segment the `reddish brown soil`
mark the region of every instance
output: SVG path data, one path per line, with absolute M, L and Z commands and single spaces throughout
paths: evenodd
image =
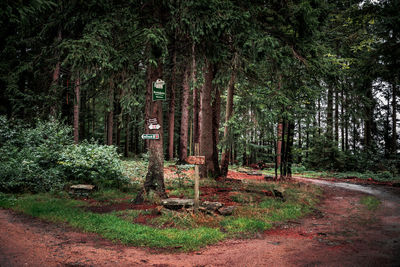
M 199 251 L 188 253 L 159 251 L 116 244 L 103 239 L 94 234 L 80 233 L 69 227 L 51 224 L 6 210 L 0 210 L 0 266 L 195 266 L 400 266 L 400 201 L 398 188 L 390 188 L 390 192 L 384 191 L 378 197 L 383 201 L 379 210 L 372 212 L 365 209 L 359 201 L 365 193 L 323 185 L 325 194 L 318 211 L 301 220 L 288 222 L 257 236 L 257 239 L 229 240 L 204 248 Z

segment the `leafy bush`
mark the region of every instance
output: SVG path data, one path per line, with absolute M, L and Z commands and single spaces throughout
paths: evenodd
M 128 178 L 122 174 L 123 168 L 115 147 L 111 146 L 92 144 L 85 142 L 78 145 L 67 145 L 59 157 L 59 161 L 57 163 L 61 168 L 65 176 L 67 181 L 72 182 L 87 183 L 96 185 L 100 187 L 120 187 L 128 182 Z
M 63 184 L 63 179 L 62 174 L 56 165 L 57 158 L 64 146 L 72 141 L 70 134 L 70 128 L 55 121 L 46 122 L 38 122 L 36 128 L 29 128 L 21 126 L 8 127 L 10 139 L 6 140 L 0 149 L 0 191 L 11 192 L 30 191 L 35 192 L 56 190 L 62 188 Z
M 2 116 L 0 122 L 2 129 L 0 133 L 0 138 L 2 142 L 0 148 L 0 191 L 7 192 L 40 192 L 61 190 L 68 181 L 91 182 L 98 186 L 118 186 L 128 180 L 122 174 L 119 158 L 114 148 L 85 143 L 77 146 L 72 145 L 72 141 L 71 128 L 55 120 L 46 122 L 37 122 L 36 126 L 31 128 L 25 126 L 17 125 L 13 126 L 6 122 Z M 64 160 L 67 164 L 63 165 L 59 163 Z

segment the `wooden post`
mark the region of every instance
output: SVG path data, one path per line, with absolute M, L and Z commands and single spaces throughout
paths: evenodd
M 197 212 L 199 207 L 199 177 L 200 179 L 199 170 L 199 166 L 197 163 L 195 166 L 195 178 L 194 195 L 194 211 Z M 199 143 L 195 143 L 195 156 L 199 156 Z

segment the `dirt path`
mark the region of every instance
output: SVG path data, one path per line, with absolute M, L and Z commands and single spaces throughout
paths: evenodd
M 170 253 L 113 244 L 93 234 L 79 233 L 70 228 L 50 224 L 5 210 L 0 210 L 0 266 L 231 266 L 381 266 L 400 266 L 400 190 L 377 187 L 344 188 L 327 184 L 321 184 L 325 191 L 325 197 L 320 206 L 320 211 L 302 220 L 290 222 L 261 235 L 257 239 L 247 240 L 229 240 L 193 253 Z M 383 201 L 379 211 L 371 212 L 359 203 L 359 198 L 369 193 L 374 194 Z

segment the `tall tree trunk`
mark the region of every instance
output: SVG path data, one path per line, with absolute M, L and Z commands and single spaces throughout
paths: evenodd
M 236 60 L 234 58 L 234 65 L 233 63 L 234 68 L 232 70 L 230 79 L 227 90 L 227 94 L 226 107 L 225 117 L 224 136 L 223 145 L 224 143 L 224 152 L 222 153 L 221 166 L 221 175 L 226 178 L 228 171 L 229 161 L 229 157 L 231 153 L 230 146 L 231 148 L 231 139 L 233 139 L 229 136 L 231 135 L 229 128 L 230 128 L 229 124 L 229 120 L 231 119 L 233 112 L 233 101 L 234 91 L 236 76 L 236 66 L 235 62 Z
M 329 142 L 332 142 L 333 140 L 333 100 L 333 94 L 331 86 L 328 87 L 327 107 L 327 138 Z
M 212 159 L 213 157 L 214 172 L 213 176 L 215 177 L 219 177 L 220 175 L 219 160 L 218 146 L 217 148 L 219 141 L 219 128 L 220 122 L 221 104 L 221 100 L 220 91 L 217 86 L 216 88 L 215 86 L 215 90 L 214 101 L 212 107 L 213 111 L 212 118 L 212 132 L 213 140 L 212 138 L 213 148 L 213 154 Z
M 356 119 L 353 115 L 352 120 L 353 124 L 352 143 L 352 147 L 353 151 L 356 151 L 357 133 L 357 128 L 358 124 Z
M 190 68 L 188 64 L 185 68 L 183 81 L 182 92 L 181 116 L 180 134 L 179 159 L 182 163 L 187 157 L 188 143 L 188 134 L 189 112 L 189 74 Z
M 156 118 L 161 127 L 159 130 L 151 130 L 153 134 L 158 134 L 159 138 L 158 140 L 149 140 L 148 146 L 149 158 L 148 168 L 143 189 L 137 196 L 134 203 L 143 203 L 147 195 L 153 190 L 159 197 L 163 198 L 167 197 L 165 190 L 164 177 L 164 166 L 163 143 L 163 122 L 162 101 L 152 101 L 152 83 L 162 77 L 162 63 L 159 61 L 156 68 L 149 63 L 147 71 L 146 86 L 146 108 L 145 106 L 146 114 L 146 121 L 151 118 Z
M 294 139 L 294 133 L 295 125 L 293 121 L 288 121 L 287 125 L 287 137 L 285 153 L 285 159 L 286 171 L 285 175 L 287 178 L 291 178 L 292 177 L 292 173 L 291 169 L 293 160 L 292 150 Z
M 276 156 L 276 169 L 279 170 L 277 169 L 281 170 L 282 156 L 282 146 L 283 128 L 283 122 L 282 118 L 280 118 L 278 123 L 277 130 L 277 137 Z M 277 180 L 278 178 L 276 175 L 275 179 Z
M 392 143 L 391 147 L 392 149 L 391 154 L 396 155 L 397 153 L 397 101 L 397 93 L 396 86 L 398 86 L 394 83 L 393 85 L 392 83 Z
M 199 92 L 197 84 L 197 70 L 195 52 L 195 45 L 193 42 L 192 49 L 192 69 L 191 78 L 193 86 L 193 143 L 199 143 L 199 112 L 200 114 L 199 105 Z
M 79 126 L 80 130 L 79 131 L 80 139 L 83 140 L 86 138 L 86 129 L 85 124 L 87 120 L 87 104 L 86 91 L 82 91 L 81 93 L 80 91 L 80 113 Z
M 345 117 L 344 111 L 345 99 L 344 94 L 344 90 L 342 87 L 341 93 L 341 97 L 342 101 L 341 106 L 341 140 L 341 147 L 342 151 L 344 151 L 346 150 L 345 145 L 345 129 L 344 131 L 345 122 L 344 115 Z
M 79 143 L 79 114 L 80 96 L 80 79 L 79 74 L 77 78 L 76 77 L 74 92 L 75 92 L 74 103 L 74 143 L 77 144 Z
M 321 136 L 321 100 L 319 96 L 318 101 L 318 135 Z
M 51 107 L 50 108 L 50 115 L 54 118 L 57 114 L 57 97 L 58 93 L 57 90 L 57 86 L 60 75 L 60 70 L 61 64 L 59 58 L 54 69 L 53 73 L 51 86 L 53 90 L 53 95 L 55 98 L 53 103 Z M 58 43 L 60 43 L 62 39 L 61 30 L 62 29 L 59 29 L 56 41 Z
M 173 56 L 172 79 L 170 89 L 170 103 L 169 110 L 168 131 L 168 159 L 171 160 L 174 158 L 174 139 L 175 117 L 175 101 L 176 79 L 176 49 L 174 46 Z
M 306 132 L 306 153 L 305 155 L 307 161 L 308 159 L 308 157 L 309 153 L 308 155 L 309 145 L 309 140 L 310 124 L 309 120 L 307 117 Z
M 107 118 L 107 145 L 112 145 L 113 143 L 113 129 L 114 121 L 113 123 L 114 111 L 113 113 L 114 105 L 114 90 L 112 82 L 110 82 L 109 102 L 109 104 L 110 110 L 108 111 Z
M 115 119 L 116 135 L 116 146 L 119 151 L 121 144 L 122 117 L 122 110 L 121 103 L 122 91 L 121 89 L 117 89 L 115 93 L 115 98 L 114 105 L 116 112 L 115 116 L 116 120 Z
M 129 130 L 130 122 L 130 116 L 129 114 L 125 114 L 125 134 L 124 151 L 124 157 L 128 157 L 129 155 L 129 140 L 130 134 Z
M 279 169 L 280 170 L 280 174 L 282 174 L 281 170 L 282 156 L 282 148 L 283 128 L 283 119 L 281 115 L 278 122 L 277 131 L 277 138 L 276 155 L 275 174 L 275 180 L 278 180 L 279 178 L 277 174 L 277 170 Z M 280 91 L 281 87 L 281 77 L 280 75 L 278 82 L 278 86 L 277 90 Z M 282 107 L 282 115 L 284 107 Z
M 286 170 L 287 164 L 286 166 L 287 160 L 287 143 L 285 138 L 287 131 L 288 127 L 288 123 L 287 118 L 284 118 L 283 121 L 282 140 L 281 159 L 280 173 L 280 177 L 281 179 L 286 176 Z
M 212 84 L 214 77 L 214 65 L 206 59 L 204 70 L 204 84 L 200 93 L 200 155 L 205 156 L 205 164 L 200 166 L 200 177 L 214 176 L 215 168 L 213 158 L 213 141 L 212 108 L 211 104 L 212 100 L 212 90 L 213 86 Z
M 367 103 L 365 107 L 365 112 L 366 118 L 364 121 L 364 149 L 366 150 L 370 148 L 371 146 L 372 129 L 373 115 L 373 108 L 372 104 L 373 100 L 372 89 L 369 84 L 368 86 L 366 94 L 367 99 L 371 101 L 371 103 Z
M 92 104 L 92 117 L 91 115 L 92 119 L 92 136 L 94 139 L 95 135 L 96 119 L 96 112 L 95 108 L 96 106 L 95 101 L 96 103 L 96 99 L 93 95 Z
M 344 101 L 345 101 L 345 114 L 346 112 L 345 119 L 345 126 L 344 124 L 345 132 L 345 150 L 348 151 L 350 149 L 349 144 L 349 122 L 350 118 L 349 109 L 348 97 L 350 97 L 346 94 Z
M 298 119 L 298 143 L 299 153 L 298 162 L 301 163 L 302 159 L 302 134 L 301 123 L 301 119 Z
M 334 137 L 336 142 L 335 146 L 337 146 L 339 143 L 339 97 L 338 88 L 335 88 L 335 124 L 334 122 L 335 128 L 335 135 Z

